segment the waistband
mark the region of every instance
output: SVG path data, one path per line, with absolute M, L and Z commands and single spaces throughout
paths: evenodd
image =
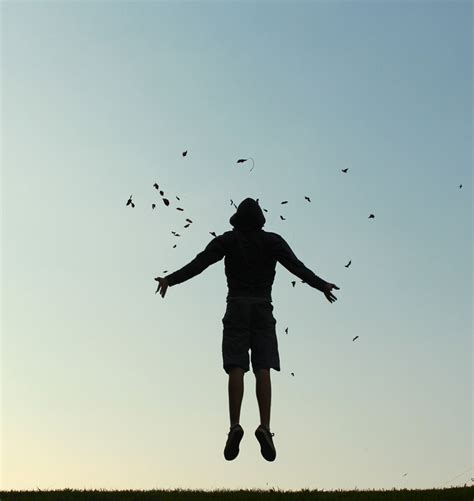
M 246 296 L 232 296 L 226 298 L 226 302 L 231 302 L 235 301 L 237 302 L 239 301 L 251 303 L 271 303 L 271 300 L 267 298 L 262 297 Z
M 271 292 L 271 287 L 265 286 L 241 286 L 229 285 L 228 290 L 227 297 L 255 297 L 265 299 L 268 301 L 272 301 Z

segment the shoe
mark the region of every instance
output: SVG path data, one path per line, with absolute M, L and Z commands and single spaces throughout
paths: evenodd
M 224 451 L 224 455 L 225 459 L 229 461 L 234 459 L 238 456 L 239 452 L 239 445 L 244 433 L 244 432 L 240 424 L 236 424 L 230 428 L 226 445 Z
M 274 461 L 276 457 L 276 451 L 273 442 L 272 438 L 274 435 L 266 426 L 260 425 L 255 432 L 255 435 L 260 444 L 261 448 L 261 453 L 264 458 L 268 461 Z

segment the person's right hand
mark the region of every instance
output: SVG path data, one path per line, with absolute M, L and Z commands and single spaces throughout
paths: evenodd
M 166 292 L 169 285 L 166 278 L 160 277 L 156 277 L 154 280 L 158 282 L 157 291 L 156 289 L 155 294 L 159 292 L 163 299 L 165 296 Z
M 339 287 L 332 283 L 328 283 L 327 281 L 322 291 L 325 296 L 330 303 L 331 303 L 338 299 L 331 292 L 333 288 L 339 291 Z

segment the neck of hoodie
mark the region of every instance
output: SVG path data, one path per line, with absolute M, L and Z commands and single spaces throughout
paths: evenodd
M 249 226 L 235 226 L 234 229 L 235 231 L 239 231 L 245 233 L 258 231 L 262 229 L 261 227 Z

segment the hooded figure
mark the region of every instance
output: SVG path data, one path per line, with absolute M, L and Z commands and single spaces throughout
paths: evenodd
M 299 260 L 284 239 L 279 234 L 261 229 L 266 221 L 262 211 L 256 200 L 248 198 L 242 201 L 229 221 L 233 229 L 215 237 L 207 245 L 192 261 L 170 275 L 155 278 L 159 283 L 158 290 L 164 298 L 167 288 L 186 281 L 202 272 L 211 265 L 223 259 L 228 289 L 226 310 L 223 318 L 222 347 L 223 368 L 230 378 L 228 386 L 230 429 L 224 451 L 225 460 L 234 460 L 239 453 L 239 445 L 244 432 L 239 422 L 244 384 L 243 379 L 245 372 L 250 371 L 250 361 L 257 381 L 257 397 L 260 414 L 260 424 L 255 432 L 263 459 L 273 462 L 277 456 L 270 429 L 270 405 L 272 396 L 270 374 L 270 368 L 280 372 L 280 362 L 271 294 L 277 262 L 310 286 L 324 293 L 330 303 L 336 299 L 330 291 L 338 287 L 318 277 Z M 194 323 L 198 332 L 198 317 Z M 190 349 L 183 343 L 183 350 Z
M 266 221 L 262 210 L 257 202 L 251 198 L 245 198 L 239 205 L 235 214 L 229 219 L 229 223 L 236 229 L 243 231 L 252 231 L 262 229 Z
M 249 259 L 249 254 L 261 257 L 263 254 L 262 240 L 251 232 L 261 230 L 266 221 L 262 210 L 256 200 L 249 198 L 245 198 L 239 205 L 235 214 L 229 220 L 230 224 L 234 227 L 234 232 L 244 260 L 249 267 L 257 263 Z M 252 253 L 252 247 L 257 250 L 257 255 L 254 250 Z

